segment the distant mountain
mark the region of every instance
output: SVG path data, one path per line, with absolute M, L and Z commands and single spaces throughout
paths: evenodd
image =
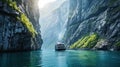
M 41 30 L 42 32 L 41 31 L 42 35 L 42 36 L 44 43 L 43 44 L 43 48 L 50 49 L 48 48 L 52 49 L 53 49 L 53 48 L 55 45 L 59 40 L 60 35 L 62 34 L 63 36 L 63 33 L 60 33 L 65 29 L 64 26 L 65 28 L 65 23 L 68 18 L 67 15 L 68 17 L 69 11 L 69 1 L 63 0 L 59 1 L 59 0 L 58 1 L 51 3 L 50 3 L 45 7 L 42 9 L 41 8 L 40 14 L 41 12 L 40 17 Z

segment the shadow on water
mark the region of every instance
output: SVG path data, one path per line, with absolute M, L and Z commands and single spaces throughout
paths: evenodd
M 41 67 L 40 63 L 41 65 L 41 56 L 40 58 L 41 52 L 39 51 L 34 51 L 36 52 L 32 51 L 34 52 L 20 52 L 16 53 L 18 52 L 12 53 L 6 53 L 0 54 L 0 67 Z M 35 65 L 37 66 L 34 66 Z

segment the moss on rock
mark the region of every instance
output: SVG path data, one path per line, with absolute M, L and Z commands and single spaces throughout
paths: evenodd
M 29 20 L 26 15 L 22 13 L 20 16 L 20 19 L 22 22 L 32 34 L 32 35 L 34 38 L 36 33 L 37 35 L 37 33 L 32 24 Z
M 109 3 L 109 5 L 112 5 L 118 1 L 120 0 L 110 0 Z
M 120 47 L 120 41 L 119 41 L 114 44 L 118 47 Z
M 95 34 L 91 34 L 83 37 L 70 46 L 70 49 L 81 48 L 93 48 L 96 44 L 98 40 L 98 35 L 94 33 Z

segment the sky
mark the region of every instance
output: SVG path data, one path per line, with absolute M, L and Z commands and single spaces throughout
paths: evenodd
M 40 9 L 44 8 L 47 4 L 57 1 L 55 0 L 39 0 L 38 5 Z

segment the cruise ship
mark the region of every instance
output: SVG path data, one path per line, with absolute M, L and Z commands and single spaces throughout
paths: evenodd
M 66 48 L 64 44 L 62 43 L 57 44 L 55 46 L 55 50 L 58 51 L 66 50 Z

